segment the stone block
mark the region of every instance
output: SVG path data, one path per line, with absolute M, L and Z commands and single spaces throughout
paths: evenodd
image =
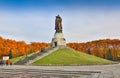
M 66 46 L 66 40 L 63 36 L 63 33 L 61 31 L 60 33 L 56 33 L 54 34 L 54 38 L 52 38 L 52 47 L 62 46 Z

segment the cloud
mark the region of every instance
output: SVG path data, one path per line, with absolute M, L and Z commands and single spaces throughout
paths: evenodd
M 23 12 L 11 12 L 3 11 L 1 12 L 0 13 L 0 30 L 1 36 L 2 34 L 4 38 L 4 36 L 7 37 L 5 36 L 12 38 L 19 39 L 20 41 L 20 39 L 24 40 L 28 42 L 35 41 L 45 41 L 43 40 L 47 41 L 48 38 L 46 37 L 49 37 L 50 33 L 47 33 L 52 30 L 52 26 L 55 24 L 52 25 L 51 21 L 51 17 L 50 19 L 47 15 L 44 15 L 44 13 L 37 12 L 33 12 L 29 13 L 29 11 L 25 12 L 27 11 Z
M 55 16 L 59 13 L 61 16 L 63 20 L 63 32 L 67 42 L 77 42 L 88 41 L 97 39 L 110 38 L 120 38 L 120 32 L 119 34 L 120 24 L 119 22 L 120 18 L 120 11 L 116 10 L 103 10 L 89 9 L 91 10 L 85 9 L 65 9 L 62 11 L 57 10 L 51 11 L 44 10 L 46 11 L 39 10 L 41 11 L 36 10 L 32 10 L 12 11 L 6 10 L 0 11 L 0 33 L 3 37 L 18 40 L 24 40 L 29 43 L 30 42 L 34 41 L 38 41 L 51 42 L 51 40 L 55 32 L 54 27 Z
M 68 26 L 65 28 L 66 32 L 66 37 L 68 38 L 68 42 L 74 41 L 77 42 L 87 41 L 99 39 L 110 38 L 120 38 L 120 32 L 119 34 L 120 24 L 119 22 L 120 18 L 120 12 L 118 10 L 112 11 L 114 10 L 108 11 L 103 10 L 105 11 L 92 10 L 92 9 L 90 10 L 78 11 L 74 13 L 66 14 L 67 15 L 66 18 L 70 18 L 66 20 L 68 21 L 65 21 L 65 26 Z

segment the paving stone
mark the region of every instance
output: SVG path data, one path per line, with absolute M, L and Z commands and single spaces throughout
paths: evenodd
M 86 66 L 34 66 L 20 65 L 6 66 L 0 66 L 0 78 L 8 78 L 8 77 L 7 73 L 5 76 L 2 72 L 4 72 L 4 68 L 5 69 L 9 72 L 9 71 L 14 70 L 20 69 L 23 70 L 27 70 L 31 69 L 32 71 L 32 69 L 39 70 L 53 70 L 68 71 L 90 71 L 88 72 L 92 71 L 90 72 L 97 71 L 95 72 L 100 71 L 101 71 L 101 74 L 99 74 L 99 77 L 98 76 L 98 74 L 97 74 L 93 76 L 88 76 L 84 74 L 84 75 L 80 77 L 80 78 L 90 78 L 94 77 L 95 78 L 120 78 L 120 64 L 114 64 L 110 65 L 92 65 L 88 66 L 90 65 Z M 51 78 L 50 77 L 53 78 L 51 77 L 56 78 L 54 77 L 59 78 L 68 78 L 65 76 L 57 76 L 53 77 L 53 75 L 51 76 L 47 78 Z M 72 77 L 75 78 L 79 78 L 79 77 L 75 76 L 77 77 Z M 37 78 L 37 77 L 33 76 L 33 78 Z M 45 77 L 47 76 L 43 76 L 43 78 Z M 11 76 L 14 77 L 14 75 Z M 38 78 L 41 78 L 39 76 Z M 25 78 L 24 75 L 23 77 Z M 13 73 L 15 73 L 14 71 Z M 27 76 L 29 76 L 28 74 Z
M 105 72 L 103 78 L 114 78 L 114 76 L 112 72 Z

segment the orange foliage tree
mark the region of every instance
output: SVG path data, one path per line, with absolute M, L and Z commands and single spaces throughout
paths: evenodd
M 97 40 L 89 42 L 83 43 L 67 43 L 67 46 L 76 50 L 87 53 L 89 52 L 87 52 L 89 48 L 90 50 L 92 55 L 94 55 L 100 57 L 107 58 L 108 50 L 111 49 L 113 57 L 113 60 L 120 59 L 120 40 L 118 39 L 105 39 L 101 40 Z
M 45 43 L 41 42 L 43 43 L 37 42 L 31 42 L 31 44 L 27 44 L 23 41 L 18 41 L 7 39 L 3 39 L 1 36 L 0 38 L 0 58 L 2 58 L 4 56 L 8 56 L 10 49 L 12 49 L 12 52 L 13 56 L 12 54 L 13 57 L 25 55 L 29 53 L 32 48 L 33 53 L 34 52 L 36 52 L 41 50 L 41 49 L 46 47 L 50 45 L 47 43 Z

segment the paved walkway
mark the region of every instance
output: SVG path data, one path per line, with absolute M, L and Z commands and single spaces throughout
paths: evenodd
M 23 65 L 25 66 L 20 65 L 6 66 L 0 66 L 0 70 L 5 69 L 11 69 L 15 70 L 20 69 L 29 70 L 29 69 L 33 70 L 31 69 L 42 70 L 53 70 L 68 71 L 99 71 L 102 73 L 98 76 L 91 77 L 94 78 L 120 78 L 120 62 L 119 64 L 107 65 L 98 65 L 84 66 L 31 66 Z M 85 78 L 84 76 L 83 78 Z

